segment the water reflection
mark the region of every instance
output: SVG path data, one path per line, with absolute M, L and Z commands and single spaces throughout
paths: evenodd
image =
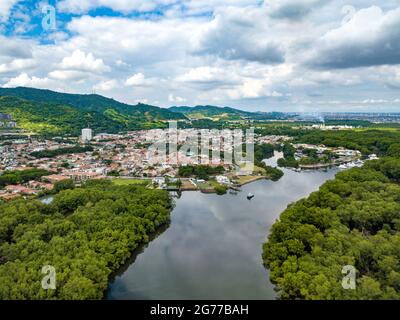
M 327 180 L 333 178 L 337 170 L 333 169 L 326 172 L 304 172 L 298 173 L 285 169 L 285 176 L 278 182 L 263 180 L 244 186 L 243 191 L 237 195 L 218 196 L 196 192 L 185 192 L 176 202 L 176 206 L 172 214 L 170 227 L 156 239 L 141 253 L 135 257 L 132 264 L 111 282 L 107 295 L 107 299 L 274 299 L 276 295 L 274 287 L 269 281 L 268 271 L 263 268 L 261 254 L 262 246 L 269 229 L 287 205 L 318 189 Z M 251 192 L 256 197 L 248 202 L 246 195 Z M 269 161 L 272 165 L 276 158 Z
M 50 195 L 46 196 L 39 198 L 40 201 L 45 204 L 51 204 L 53 202 L 54 198 L 54 196 L 53 195 Z

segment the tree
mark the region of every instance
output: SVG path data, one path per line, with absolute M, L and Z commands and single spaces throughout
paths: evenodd
M 75 187 L 74 181 L 70 179 L 66 179 L 66 180 L 59 181 L 54 184 L 54 191 L 58 193 L 61 191 L 70 189 L 74 189 Z
M 228 188 L 226 186 L 220 185 L 218 185 L 214 187 L 214 189 L 218 195 L 223 195 L 227 193 Z
M 280 220 L 274 224 L 267 242 L 263 245 L 263 258 L 265 266 L 270 269 L 271 281 L 277 285 L 282 299 L 400 299 L 400 264 L 400 252 L 396 249 L 400 244 L 400 211 L 399 158 L 383 158 L 378 161 L 370 161 L 362 168 L 356 168 L 337 174 L 335 180 L 326 182 L 318 191 L 290 206 L 281 215 Z M 342 290 L 342 268 L 347 265 L 353 265 L 357 271 L 357 290 Z
M 139 186 L 116 186 L 107 180 L 86 182 L 83 187 L 59 191 L 51 204 L 47 205 L 35 200 L 18 199 L 0 205 L 0 299 L 99 299 L 103 298 L 111 273 L 117 270 L 130 256 L 132 251 L 140 244 L 148 241 L 150 234 L 169 222 L 172 202 L 168 192 L 160 190 L 149 190 Z M 45 291 L 39 287 L 43 276 L 40 271 L 44 265 L 52 265 L 56 270 L 57 290 Z M 59 187 L 68 185 L 70 183 L 64 182 Z

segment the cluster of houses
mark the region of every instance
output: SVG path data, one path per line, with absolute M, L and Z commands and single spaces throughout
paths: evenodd
M 23 186 L 10 186 L 0 192 L 0 197 L 8 197 L 19 194 L 35 194 L 45 189 L 51 189 L 55 182 L 71 179 L 77 184 L 94 179 L 102 179 L 108 176 L 128 176 L 152 178 L 167 177 L 171 179 L 177 177 L 180 166 L 203 164 L 214 166 L 224 166 L 227 171 L 232 170 L 234 166 L 229 162 L 219 157 L 222 154 L 229 153 L 240 143 L 232 137 L 232 131 L 228 130 L 219 131 L 202 129 L 186 129 L 182 130 L 172 129 L 158 129 L 129 132 L 125 134 L 111 134 L 103 133 L 93 136 L 91 129 L 84 129 L 80 140 L 75 138 L 69 141 L 61 139 L 45 140 L 32 137 L 20 138 L 0 147 L 0 172 L 8 170 L 21 170 L 31 168 L 43 169 L 54 173 L 38 181 L 30 182 Z M 80 153 L 64 154 L 49 158 L 36 158 L 32 156 L 33 152 L 68 148 L 79 142 L 92 145 L 93 151 Z M 282 136 L 265 136 L 256 138 L 256 143 L 267 143 L 274 144 L 289 141 L 290 137 Z M 229 179 L 223 175 L 215 178 L 219 184 L 230 185 Z M 164 181 L 156 181 L 160 185 L 165 185 Z
M 16 198 L 22 195 L 26 196 L 37 195 L 41 192 L 48 190 L 52 190 L 54 186 L 53 183 L 48 182 L 45 178 L 41 181 L 32 180 L 22 186 L 21 184 L 15 185 L 11 185 L 5 186 L 4 190 L 0 190 L 0 199 L 9 200 Z
M 328 167 L 334 165 L 338 165 L 342 168 L 346 167 L 361 166 L 363 165 L 363 161 L 360 159 L 362 155 L 360 151 L 347 149 L 341 147 L 339 148 L 333 148 L 327 147 L 323 145 L 301 144 L 293 144 L 293 146 L 296 150 L 294 157 L 298 161 L 305 157 L 304 150 L 315 150 L 317 157 L 321 158 L 328 152 L 334 155 L 334 160 L 329 163 L 324 163 L 312 165 L 300 165 L 300 168 L 305 169 L 310 169 L 314 168 L 317 169 L 323 167 Z
M 266 136 L 260 136 L 256 138 L 256 142 L 260 144 L 270 144 L 275 145 L 284 143 L 292 140 L 294 138 L 287 136 L 268 135 Z
M 332 148 L 321 145 L 303 144 L 293 144 L 293 146 L 296 150 L 295 156 L 296 160 L 299 160 L 303 155 L 302 150 L 306 150 L 307 149 L 311 150 L 315 150 L 318 155 L 320 155 L 324 154 L 324 152 L 328 151 L 336 155 L 341 158 L 350 158 L 361 157 L 361 152 L 357 150 L 353 150 L 342 148 Z

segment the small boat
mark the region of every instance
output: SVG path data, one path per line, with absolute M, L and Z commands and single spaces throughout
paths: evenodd
M 254 198 L 256 196 L 251 193 L 250 192 L 247 196 L 247 199 L 250 200 Z

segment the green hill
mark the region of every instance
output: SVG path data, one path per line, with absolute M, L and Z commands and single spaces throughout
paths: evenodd
M 85 95 L 58 93 L 54 91 L 20 87 L 18 88 L 0 88 L 0 112 L 11 114 L 21 128 L 37 133 L 60 134 L 64 133 L 77 135 L 82 127 L 90 126 L 97 132 L 106 132 L 113 133 L 121 131 L 153 128 L 158 127 L 165 127 L 165 120 L 182 120 L 187 119 L 183 114 L 145 104 L 129 105 L 98 95 Z
M 181 113 L 192 119 L 203 119 L 207 118 L 215 120 L 238 120 L 246 118 L 250 118 L 254 116 L 254 113 L 240 110 L 228 107 L 223 107 L 211 106 L 200 106 L 190 107 L 186 106 L 176 107 L 176 106 L 169 108 L 169 110 L 177 113 Z
M 246 119 L 251 120 L 260 120 L 264 121 L 269 120 L 285 120 L 291 117 L 291 114 L 287 114 L 280 112 L 253 112 L 245 111 L 237 109 L 230 107 L 222 107 L 206 105 L 207 106 L 197 106 L 193 107 L 183 106 L 176 107 L 176 106 L 169 108 L 169 110 L 175 112 L 183 114 L 189 118 L 197 120 L 206 119 L 217 120 L 234 121 Z

